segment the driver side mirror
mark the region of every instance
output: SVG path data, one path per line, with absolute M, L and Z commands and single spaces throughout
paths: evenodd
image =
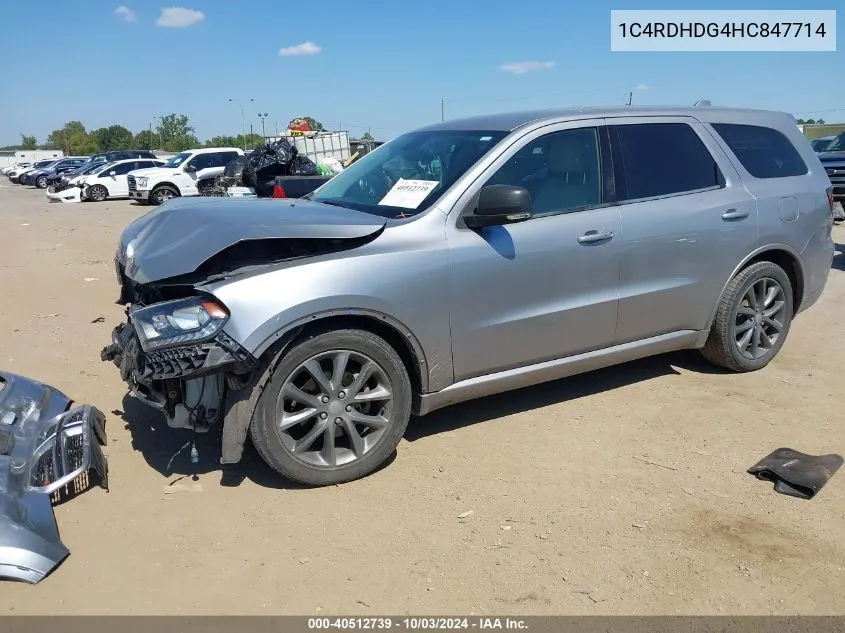
M 110 177 L 111 176 L 116 176 L 117 174 L 118 173 L 114 170 L 113 170 L 109 172 Z
M 185 172 L 189 173 L 193 173 L 197 171 L 197 169 L 195 165 L 187 165 L 184 169 Z
M 489 185 L 480 190 L 477 206 L 472 214 L 464 216 L 465 224 L 471 228 L 480 228 L 488 226 L 502 225 L 529 220 L 532 216 L 532 201 L 530 192 L 522 187 L 507 185 Z

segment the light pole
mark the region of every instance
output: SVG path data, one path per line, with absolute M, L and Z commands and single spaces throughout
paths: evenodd
M 240 104 L 242 119 L 242 128 L 243 148 L 246 152 L 246 140 L 245 123 L 244 110 L 243 105 L 244 101 L 240 100 L 235 100 L 229 97 L 228 101 L 234 103 L 238 103 Z M 247 102 L 254 102 L 254 98 L 250 98 Z
M 163 118 L 165 118 L 161 116 L 157 116 L 153 118 L 157 119 L 156 120 L 160 121 L 159 133 L 160 143 L 160 150 L 162 151 L 164 150 L 163 143 Z
M 264 140 L 265 144 L 266 142 L 265 123 L 265 119 L 269 116 L 268 113 L 259 113 L 258 116 L 260 119 L 262 123 L 262 136 Z

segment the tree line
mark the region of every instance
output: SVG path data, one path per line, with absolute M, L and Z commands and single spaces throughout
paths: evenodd
M 233 136 L 219 135 L 202 142 L 197 138 L 194 127 L 190 125 L 188 116 L 173 113 L 157 118 L 158 126 L 142 130 L 135 134 L 124 126 L 114 125 L 88 131 L 82 121 L 68 121 L 62 128 L 52 131 L 44 143 L 40 143 L 34 135 L 21 134 L 21 144 L 0 148 L 4 150 L 30 150 L 43 149 L 62 150 L 66 156 L 78 156 L 91 155 L 97 152 L 136 149 L 162 150 L 168 152 L 177 152 L 200 147 L 237 147 L 251 149 L 263 144 L 265 140 L 260 134 L 249 133 Z M 307 120 L 312 130 L 325 131 L 324 125 L 310 117 L 300 117 Z

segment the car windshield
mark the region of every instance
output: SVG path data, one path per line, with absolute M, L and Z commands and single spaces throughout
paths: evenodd
M 173 168 L 178 167 L 189 158 L 193 155 L 189 152 L 184 152 L 173 156 L 166 161 L 163 166 L 169 168 Z
M 90 172 L 93 175 L 97 175 L 103 172 L 112 167 L 116 163 L 113 161 L 98 165 L 97 167 Z
M 819 138 L 811 141 L 812 148 L 816 151 L 821 151 L 825 148 L 832 142 L 833 138 Z
M 841 134 L 832 141 L 831 144 L 825 147 L 825 151 L 845 151 L 845 133 Z
M 361 158 L 309 196 L 311 200 L 345 207 L 389 218 L 404 218 L 413 216 L 430 206 L 482 157 L 508 133 L 499 131 L 435 130 L 408 133 L 396 138 Z

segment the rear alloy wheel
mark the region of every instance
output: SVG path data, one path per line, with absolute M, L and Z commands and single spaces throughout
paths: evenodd
M 47 187 L 47 178 L 46 176 L 42 176 L 37 178 L 36 183 L 35 182 L 36 187 L 42 189 Z
M 793 290 L 789 278 L 783 269 L 772 262 L 762 261 L 745 268 L 728 284 L 719 305 L 714 323 L 707 341 L 701 353 L 711 363 L 733 371 L 744 372 L 761 369 L 774 359 L 786 340 L 793 318 Z
M 108 191 L 104 186 L 100 185 L 94 185 L 89 188 L 87 195 L 89 199 L 95 202 L 101 202 L 105 200 L 108 196 Z
M 168 200 L 179 196 L 178 192 L 173 187 L 167 186 L 161 186 L 152 191 L 149 199 L 152 204 L 160 205 Z
M 411 413 L 411 386 L 406 368 L 397 353 L 381 338 L 369 332 L 357 330 L 338 330 L 320 334 L 305 340 L 284 354 L 258 401 L 251 428 L 253 442 L 262 458 L 275 470 L 291 480 L 315 486 L 343 483 L 368 475 L 385 462 L 395 449 L 406 429 Z

